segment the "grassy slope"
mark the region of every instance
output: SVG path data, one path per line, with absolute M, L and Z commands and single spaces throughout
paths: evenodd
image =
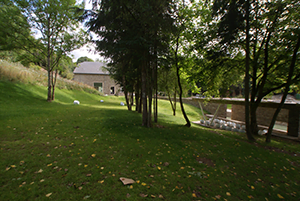
M 282 196 L 286 200 L 299 200 L 300 170 L 300 162 L 299 157 L 264 149 L 265 144 L 260 142 L 256 145 L 247 143 L 244 135 L 237 135 L 230 132 L 220 131 L 213 131 L 196 126 L 189 128 L 183 127 L 184 121 L 179 111 L 176 117 L 172 117 L 170 107 L 167 101 L 159 101 L 159 124 L 163 126 L 148 129 L 141 126 L 141 115 L 134 112 L 130 112 L 120 105 L 123 97 L 104 97 L 90 94 L 80 91 L 57 90 L 55 103 L 46 103 L 46 87 L 20 84 L 15 84 L 0 81 L 0 141 L 1 153 L 0 170 L 1 200 L 80 200 L 84 199 L 95 200 L 143 200 L 147 199 L 184 200 L 252 200 L 281 200 Z M 291 150 L 299 155 L 299 144 L 274 141 L 271 145 Z M 197 109 L 187 105 L 187 113 L 194 121 L 199 117 Z M 130 186 L 123 186 L 119 180 L 121 176 L 133 179 L 138 182 Z M 75 99 L 80 101 L 81 105 L 72 105 Z M 105 103 L 99 103 L 100 98 Z

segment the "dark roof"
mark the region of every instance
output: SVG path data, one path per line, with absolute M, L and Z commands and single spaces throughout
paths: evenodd
M 109 72 L 105 69 L 102 67 L 106 67 L 106 64 L 102 62 L 82 62 L 81 64 L 80 62 L 73 72 L 75 74 L 102 74 L 109 75 Z

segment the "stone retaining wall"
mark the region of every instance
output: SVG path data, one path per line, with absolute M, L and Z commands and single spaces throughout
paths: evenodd
M 256 114 L 257 116 L 257 121 L 259 125 L 269 126 L 276 109 L 274 108 L 262 107 L 258 107 Z M 232 109 L 231 118 L 232 120 L 245 121 L 245 109 L 244 105 L 232 105 Z M 289 110 L 287 109 L 281 109 L 280 113 L 278 114 L 277 121 L 284 122 L 288 123 L 289 119 Z

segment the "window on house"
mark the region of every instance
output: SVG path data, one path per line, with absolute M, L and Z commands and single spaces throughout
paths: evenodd
M 101 83 L 94 83 L 94 88 L 100 92 L 103 93 L 103 84 Z
M 114 87 L 111 87 L 110 92 L 112 94 L 116 93 L 114 91 Z

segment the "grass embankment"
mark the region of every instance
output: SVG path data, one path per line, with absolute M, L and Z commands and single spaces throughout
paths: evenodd
M 176 117 L 172 116 L 171 108 L 167 101 L 159 101 L 159 126 L 149 129 L 141 127 L 141 115 L 134 112 L 127 111 L 125 106 L 120 106 L 123 97 L 105 97 L 75 90 L 58 89 L 56 93 L 56 101 L 50 103 L 46 102 L 46 87 L 29 84 L 12 83 L 7 81 L 0 81 L 0 145 L 1 149 L 0 174 L 1 193 L 0 200 L 80 200 L 84 199 L 93 200 L 268 200 L 299 200 L 300 171 L 299 144 L 285 141 L 273 141 L 269 146 L 260 141 L 254 145 L 245 141 L 245 136 L 230 132 L 205 129 L 194 125 L 190 128 L 183 127 L 184 121 L 179 111 Z M 186 106 L 189 117 L 193 120 L 199 119 L 198 110 L 191 106 Z M 134 184 L 125 186 L 119 181 L 120 176 L 136 180 Z M 72 105 L 75 99 L 80 101 L 81 105 Z M 100 103 L 101 98 L 104 102 Z

